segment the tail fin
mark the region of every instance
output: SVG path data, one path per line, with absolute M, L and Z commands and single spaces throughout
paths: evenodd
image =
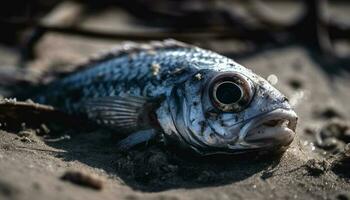
M 2 65 L 2 68 L 0 72 L 0 85 L 3 86 L 9 86 L 14 85 L 20 83 L 26 83 L 30 82 L 29 78 L 27 75 L 26 70 L 22 68 L 8 67 L 3 67 Z
M 5 97 L 13 97 L 19 99 L 27 99 L 33 91 L 35 91 L 41 85 L 38 80 L 37 76 L 32 72 L 26 68 L 4 67 L 2 67 L 0 71 L 0 87 L 3 92 L 2 96 Z

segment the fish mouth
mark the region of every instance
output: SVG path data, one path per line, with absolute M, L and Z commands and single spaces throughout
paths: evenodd
M 239 138 L 239 142 L 242 146 L 257 147 L 261 147 L 274 146 L 278 145 L 285 146 L 289 145 L 293 140 L 295 135 L 295 131 L 298 117 L 294 111 L 289 109 L 285 109 L 279 108 L 262 115 L 251 120 L 249 123 L 245 124 L 241 130 Z

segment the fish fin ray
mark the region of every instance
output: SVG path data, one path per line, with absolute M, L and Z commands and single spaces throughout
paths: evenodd
M 103 97 L 95 98 L 87 100 L 84 104 L 84 109 L 87 115 L 88 119 L 93 121 L 100 125 L 120 130 L 123 132 L 131 132 L 142 129 L 146 127 L 151 127 L 150 116 L 153 111 L 152 109 L 156 106 L 155 102 L 148 98 L 143 97 L 127 96 L 115 96 L 111 97 Z M 127 102 L 134 102 L 131 104 Z
M 144 130 L 138 131 L 130 135 L 119 142 L 118 142 L 117 146 L 118 150 L 122 151 L 126 151 L 131 149 L 132 148 L 137 145 L 148 141 L 152 139 L 156 136 L 156 133 L 154 129 L 146 129 L 148 130 Z

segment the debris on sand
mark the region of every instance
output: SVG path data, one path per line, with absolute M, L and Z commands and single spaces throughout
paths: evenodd
M 166 154 L 162 152 L 156 152 L 153 150 L 149 150 L 151 151 L 140 152 L 139 155 L 132 153 L 125 156 L 120 154 L 121 158 L 118 161 L 117 166 L 117 170 L 123 173 L 123 174 L 127 174 L 131 176 L 130 178 L 135 180 L 141 183 L 154 183 L 151 181 L 157 182 L 166 180 L 175 173 L 179 168 L 175 165 L 171 165 L 169 162 Z
M 344 148 L 344 152 L 345 156 L 350 158 L 350 143 L 348 143 Z
M 126 182 L 135 184 L 136 188 L 141 189 L 147 189 L 148 191 L 150 185 L 154 188 L 158 191 L 173 187 L 182 187 L 190 185 L 205 185 L 222 182 L 224 175 L 231 176 L 229 172 L 232 168 L 227 171 L 227 166 L 223 165 L 208 164 L 207 161 L 203 162 L 196 159 L 199 159 L 190 156 L 184 159 L 183 154 L 180 159 L 181 153 L 177 154 L 171 151 L 161 150 L 155 146 L 152 146 L 145 150 L 139 151 L 132 151 L 118 154 L 118 158 L 116 159 L 117 171 Z M 237 177 L 237 175 L 233 175 L 233 179 Z
M 27 124 L 23 122 L 22 124 L 21 122 L 21 129 L 20 127 L 17 133 L 17 135 L 19 140 L 24 143 L 35 143 L 41 140 L 38 136 L 44 136 L 48 135 L 49 132 L 50 134 L 50 130 L 45 124 L 41 124 L 39 128 L 34 128 L 36 129 L 31 128 L 27 128 Z
M 27 129 L 23 130 L 19 132 L 18 131 L 18 136 L 21 137 L 30 137 L 35 134 L 35 131 L 31 129 Z
M 302 81 L 301 81 L 297 79 L 291 79 L 290 81 L 289 79 L 289 84 L 294 90 L 298 90 L 303 88 L 303 84 Z
M 3 98 L 5 99 L 1 99 L 1 103 L 5 103 L 14 104 L 18 101 L 17 100 L 16 98 Z
M 346 144 L 350 142 L 350 128 L 347 122 L 337 120 L 333 120 L 325 125 L 320 130 L 315 132 L 316 143 L 317 147 L 334 154 L 338 153 L 343 150 L 343 149 L 345 145 Z
M 21 142 L 26 143 L 31 143 L 35 142 L 34 143 L 38 141 L 37 134 L 36 130 L 30 129 L 25 128 L 25 126 L 21 126 L 24 128 L 22 130 L 17 133 L 17 135 L 18 135 Z
M 46 124 L 41 124 L 40 127 L 44 134 L 49 134 L 50 133 L 50 129 L 48 128 Z
M 311 159 L 306 162 L 305 166 L 309 174 L 309 175 L 314 176 L 318 176 L 326 172 L 329 168 L 329 162 L 328 164 L 325 160 L 319 161 L 315 159 Z
M 59 142 L 63 140 L 70 140 L 71 138 L 71 136 L 66 134 L 65 134 L 61 136 L 56 138 L 44 138 L 42 139 L 46 142 Z
M 333 161 L 332 164 L 332 170 L 336 173 L 345 176 L 349 178 L 350 177 L 350 173 L 349 168 L 350 170 L 350 143 L 349 143 L 344 147 L 343 152 L 339 153 Z
M 22 192 L 18 189 L 20 188 L 15 187 L 12 183 L 1 180 L 0 179 L 0 199 L 2 199 L 1 197 L 6 197 L 4 198 L 8 199 L 6 198 L 13 199 L 11 198 L 16 199 L 14 198 L 18 193 Z
M 103 181 L 99 178 L 94 175 L 85 173 L 78 171 L 68 171 L 60 178 L 63 180 L 68 181 L 75 184 L 91 188 L 97 190 L 102 190 L 103 188 Z
M 324 119 L 333 119 L 337 118 L 342 119 L 344 118 L 342 114 L 334 107 L 327 107 L 323 109 L 318 109 L 314 112 L 314 116 L 317 118 Z
M 350 194 L 348 193 L 341 193 L 337 195 L 337 199 L 340 200 L 349 200 L 350 198 Z
M 24 137 L 20 139 L 21 142 L 26 143 L 32 143 L 33 141 L 31 139 L 27 137 Z

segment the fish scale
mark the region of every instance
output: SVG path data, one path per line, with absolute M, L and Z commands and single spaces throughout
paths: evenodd
M 221 56 L 215 53 L 197 48 L 192 49 L 184 48 L 169 48 L 171 49 L 157 50 L 154 55 L 141 52 L 131 57 L 127 54 L 120 57 L 107 60 L 89 67 L 90 68 L 53 83 L 43 94 L 33 99 L 40 103 L 53 105 L 57 105 L 63 109 L 73 113 L 76 112 L 75 108 L 78 108 L 77 104 L 85 99 L 113 95 L 117 95 L 123 92 L 126 93 L 130 93 L 131 88 L 139 87 L 140 91 L 138 95 L 146 94 L 150 97 L 160 94 L 153 94 L 152 91 L 142 91 L 145 88 L 151 88 L 157 92 L 157 86 L 152 82 L 156 82 L 160 88 L 165 85 L 157 83 L 157 77 L 153 76 L 150 69 L 152 64 L 158 64 L 161 66 L 160 71 L 160 79 L 169 72 L 180 66 L 186 65 L 185 62 L 190 62 L 190 60 L 197 57 L 201 57 L 203 59 L 214 60 Z M 60 102 L 62 96 L 74 107 L 61 107 Z M 80 98 L 70 99 L 71 90 L 75 91 L 80 90 L 84 92 L 79 93 Z M 119 83 L 124 83 L 123 88 L 115 86 Z M 144 87 L 144 88 L 140 88 L 136 83 L 141 83 Z M 102 76 L 102 80 L 97 77 Z M 56 91 L 53 93 L 49 91 Z

